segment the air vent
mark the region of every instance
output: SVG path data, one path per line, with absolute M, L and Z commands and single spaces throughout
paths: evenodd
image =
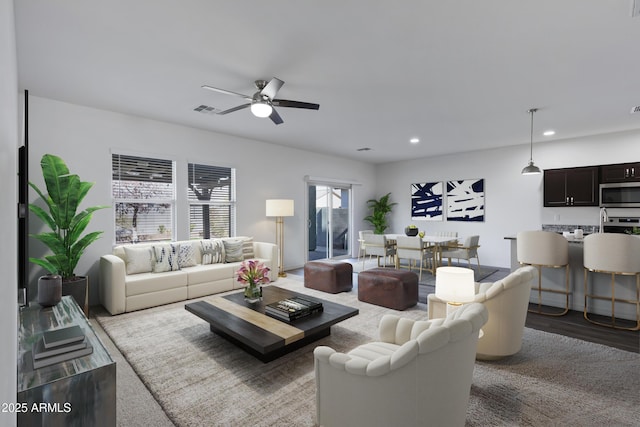
M 640 113 L 640 106 L 636 106 L 632 108 L 630 112 L 632 114 L 636 113 Z
M 210 106 L 205 105 L 201 105 L 195 108 L 194 107 L 194 111 L 203 113 L 204 114 L 212 114 L 216 113 L 220 110 Z
M 364 151 L 368 151 L 372 150 L 372 149 L 368 147 L 365 147 L 357 149 L 357 151 L 361 151 L 360 152 Z

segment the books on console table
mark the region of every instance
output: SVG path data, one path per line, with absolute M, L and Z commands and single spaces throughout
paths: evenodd
M 265 305 L 265 314 L 269 315 L 280 320 L 288 322 L 317 313 L 322 312 L 323 308 L 322 303 L 313 300 L 300 297 L 292 297 L 287 299 Z
M 45 348 L 51 348 L 84 340 L 85 336 L 79 325 L 75 325 L 68 327 L 55 329 L 44 332 L 42 339 Z
M 42 337 L 33 344 L 32 351 L 33 367 L 36 369 L 90 354 L 93 352 L 93 348 L 86 340 L 84 333 L 78 325 L 69 327 L 52 330 L 45 332 Z

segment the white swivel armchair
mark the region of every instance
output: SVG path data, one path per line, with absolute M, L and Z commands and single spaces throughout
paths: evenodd
M 493 360 L 512 355 L 521 350 L 523 333 L 527 314 L 531 287 L 536 275 L 536 269 L 531 266 L 521 267 L 504 278 L 493 283 L 476 283 L 476 294 L 474 302 L 481 303 L 488 309 L 489 319 L 483 329 L 483 336 L 478 342 L 476 358 L 482 360 Z M 428 315 L 429 319 L 445 317 L 447 302 L 440 299 L 434 294 L 429 294 L 427 298 L 428 302 Z
M 317 424 L 325 427 L 340 426 L 464 426 L 473 373 L 476 348 L 479 332 L 487 320 L 487 310 L 483 305 L 473 303 L 462 307 L 445 318 L 426 321 L 417 321 L 392 315 L 382 316 L 379 328 L 380 341 L 364 344 L 347 353 L 340 353 L 327 346 L 319 346 L 314 350 L 316 384 Z

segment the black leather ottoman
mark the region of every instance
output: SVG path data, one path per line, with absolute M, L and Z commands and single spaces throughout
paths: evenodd
M 304 285 L 305 287 L 335 294 L 336 293 L 351 291 L 353 286 L 353 277 L 352 279 L 353 268 L 351 264 L 344 262 L 322 261 L 310 261 L 305 264 L 304 269 Z
M 416 305 L 418 301 L 418 276 L 415 272 L 399 270 L 388 268 L 374 268 L 362 272 L 358 274 L 358 299 L 361 301 L 397 310 L 404 310 Z

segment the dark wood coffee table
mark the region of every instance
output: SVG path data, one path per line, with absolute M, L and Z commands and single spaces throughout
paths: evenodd
M 251 305 L 244 301 L 243 292 L 220 296 L 214 296 L 197 302 L 185 304 L 185 309 L 208 322 L 211 331 L 225 338 L 266 363 L 330 334 L 330 329 L 332 325 L 358 314 L 359 310 L 354 308 L 298 293 L 271 285 L 263 287 L 263 301 Z M 299 296 L 323 302 L 323 312 L 289 322 L 284 322 L 264 314 L 264 305 L 293 297 Z

